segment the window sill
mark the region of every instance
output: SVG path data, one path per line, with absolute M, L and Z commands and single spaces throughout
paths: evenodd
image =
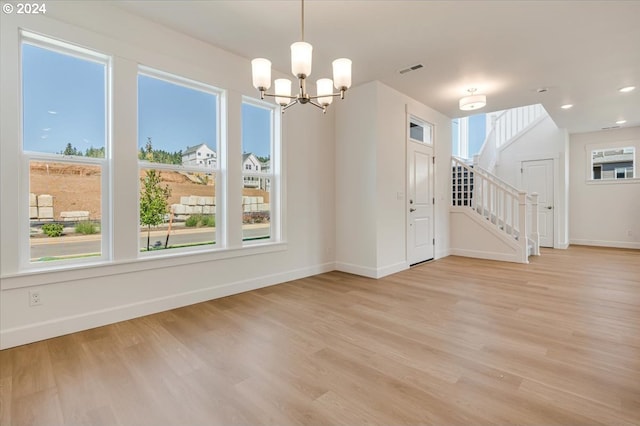
M 587 179 L 586 182 L 587 185 L 609 185 L 616 184 L 614 185 L 621 184 L 634 184 L 640 183 L 640 178 L 628 178 L 626 179 L 611 179 L 599 180 Z
M 268 242 L 237 248 L 214 249 L 206 252 L 190 252 L 144 257 L 130 260 L 110 261 L 99 261 L 94 263 L 54 266 L 45 268 L 31 269 L 13 274 L 3 275 L 0 290 L 5 290 L 44 285 L 129 273 L 155 269 L 186 265 L 260 254 L 287 251 L 287 242 Z

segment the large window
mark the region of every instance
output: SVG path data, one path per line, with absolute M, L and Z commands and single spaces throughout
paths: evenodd
M 221 229 L 220 201 L 216 196 L 216 185 L 220 181 L 219 140 L 220 121 L 219 117 L 221 92 L 210 86 L 148 69 L 141 69 L 138 78 L 138 135 L 140 252 L 159 252 L 168 249 L 185 248 L 190 250 L 219 244 L 217 229 Z
M 591 180 L 612 180 L 629 179 L 635 177 L 635 147 L 620 147 L 622 148 L 598 149 L 591 151 Z
M 48 261 L 69 262 L 80 262 L 84 259 L 108 258 L 110 250 L 108 183 L 109 163 L 108 86 L 109 58 L 98 53 L 23 32 L 21 48 L 22 94 L 22 154 L 28 193 L 24 193 L 24 207 L 24 224 L 28 222 L 29 232 L 24 234 L 28 239 L 28 264 L 41 264 Z
M 262 241 L 276 238 L 274 226 L 276 213 L 274 200 L 275 192 L 276 165 L 274 161 L 275 135 L 275 106 L 245 99 L 242 106 L 242 147 L 243 151 L 242 162 L 243 181 L 242 196 L 242 224 L 243 238 L 244 242 Z

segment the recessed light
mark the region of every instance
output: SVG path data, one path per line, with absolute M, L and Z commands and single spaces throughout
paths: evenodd
M 616 121 L 616 124 L 621 125 L 621 124 L 625 124 L 627 121 L 623 119 L 624 120 L 620 120 Z
M 635 90 L 635 86 L 625 86 L 627 87 L 620 88 L 619 91 L 623 93 L 631 92 L 631 91 Z
M 573 104 L 564 104 L 566 105 L 562 105 L 561 108 L 564 109 L 569 109 L 573 107 Z

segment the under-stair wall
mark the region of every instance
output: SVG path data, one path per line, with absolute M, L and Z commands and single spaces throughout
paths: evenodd
M 539 255 L 538 214 L 527 215 L 527 211 L 537 212 L 537 194 L 528 194 L 515 188 L 483 169 L 467 164 L 462 160 L 454 157 L 452 161 L 452 195 L 450 211 L 451 231 L 451 254 L 463 256 L 523 263 L 528 263 L 528 255 Z

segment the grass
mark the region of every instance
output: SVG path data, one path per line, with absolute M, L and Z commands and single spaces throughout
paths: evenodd
M 80 234 L 87 235 L 95 234 L 99 232 L 99 230 L 98 226 L 94 223 L 90 221 L 84 221 L 77 223 L 75 227 L 75 232 Z
M 196 214 L 191 216 L 185 220 L 185 227 L 215 227 L 216 224 L 214 215 Z
M 194 243 L 190 243 L 171 245 L 168 246 L 167 249 L 181 248 L 188 247 L 193 247 L 207 245 L 214 245 L 217 243 L 214 241 L 208 241 L 210 242 Z M 151 247 L 149 251 L 167 250 L 163 247 L 165 246 L 161 246 L 156 248 L 155 247 Z M 147 252 L 147 251 L 146 247 L 140 248 L 140 252 Z

